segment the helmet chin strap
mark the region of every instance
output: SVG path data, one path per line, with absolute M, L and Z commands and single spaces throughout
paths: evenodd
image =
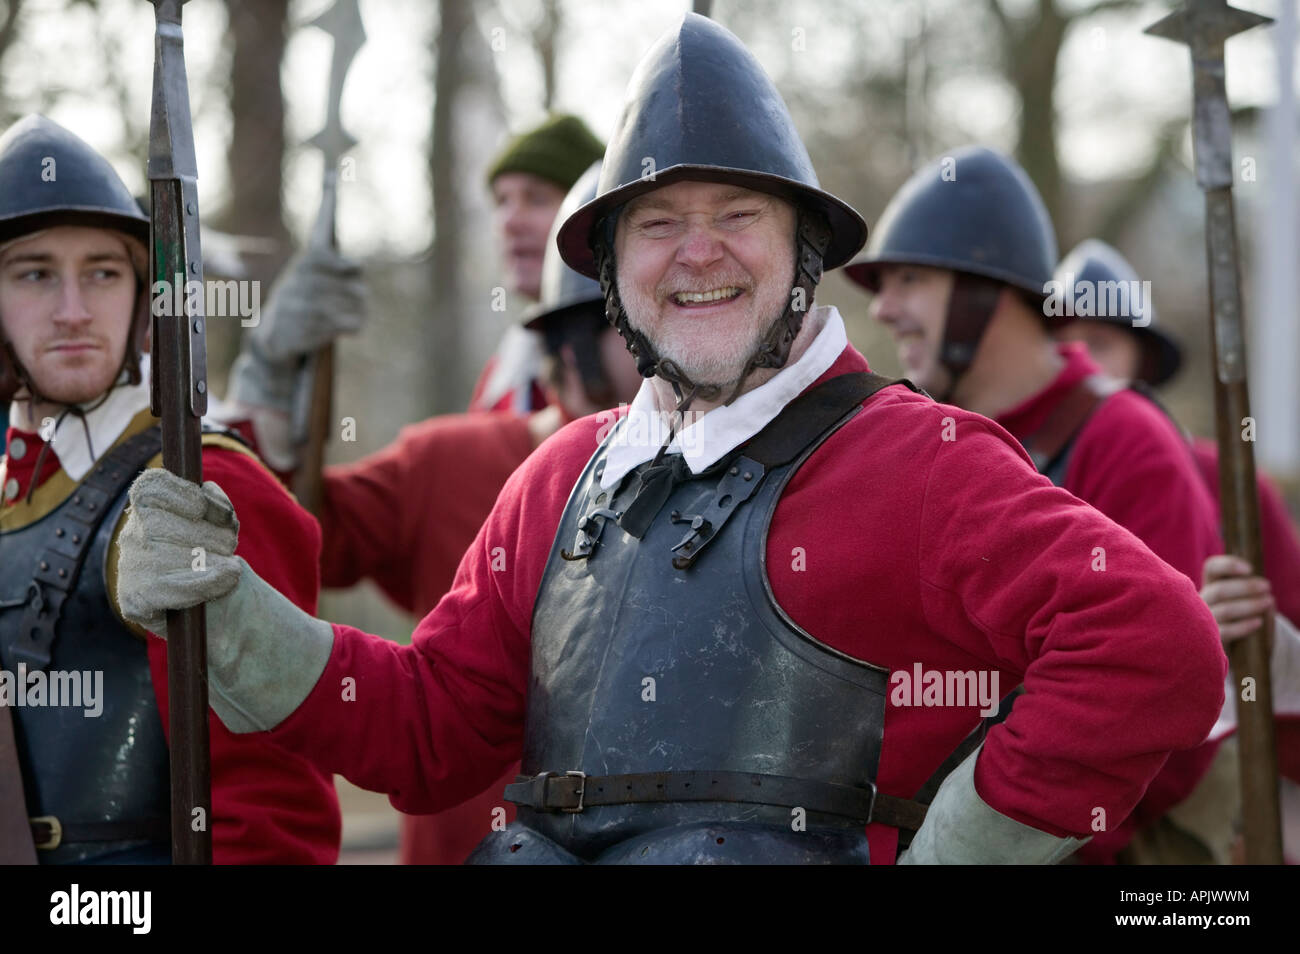
M 946 401 L 950 398 L 959 380 L 971 368 L 981 340 L 995 311 L 1004 284 L 994 279 L 963 272 L 956 272 L 952 289 L 948 300 L 943 339 L 940 347 L 939 362 L 949 371 L 949 383 L 943 394 L 935 394 L 937 400 Z
M 741 394 L 745 381 L 758 368 L 779 369 L 785 365 L 821 277 L 825 252 L 832 235 L 824 215 L 798 207 L 795 248 L 795 275 L 785 308 L 766 333 L 746 363 L 733 388 L 722 404 L 729 405 Z M 606 304 L 605 316 L 624 339 L 630 352 L 636 360 L 638 373 L 647 378 L 657 376 L 670 383 L 677 400 L 668 436 L 655 459 L 660 460 L 679 429 L 686 411 L 697 397 L 714 402 L 724 393 L 721 384 L 696 384 L 676 362 L 660 356 L 646 335 L 632 326 L 618 293 L 611 227 L 597 226 L 595 233 L 601 237 L 596 241 L 594 250 L 600 283 Z

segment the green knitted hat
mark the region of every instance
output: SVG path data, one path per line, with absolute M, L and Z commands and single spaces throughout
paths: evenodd
M 512 139 L 490 167 L 487 176 L 489 188 L 496 177 L 506 172 L 521 172 L 533 174 L 556 183 L 567 191 L 594 161 L 603 158 L 605 147 L 581 119 L 573 115 L 559 114 L 550 117 L 539 126 Z

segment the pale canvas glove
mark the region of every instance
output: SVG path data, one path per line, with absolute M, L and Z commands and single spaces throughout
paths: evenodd
M 354 333 L 360 329 L 366 317 L 366 285 L 359 264 L 327 248 L 309 247 L 291 261 L 273 289 L 257 324 L 249 333 L 250 343 L 260 356 L 273 365 L 310 355 L 342 334 Z
M 1081 847 L 1088 839 L 1057 837 L 1016 821 L 994 810 L 978 795 L 974 783 L 974 770 L 981 747 L 973 752 L 944 780 L 928 810 L 925 820 L 908 849 L 896 859 L 898 864 L 1055 864 Z
M 146 469 L 129 490 L 130 508 L 120 536 L 117 585 L 118 602 L 124 617 L 166 639 L 165 612 L 205 603 L 210 704 L 229 730 L 239 733 L 271 730 L 297 709 L 314 687 L 328 661 L 333 645 L 333 626 L 308 615 L 263 580 L 235 552 L 239 525 L 230 501 L 216 484 L 208 481 L 202 488 L 161 469 Z

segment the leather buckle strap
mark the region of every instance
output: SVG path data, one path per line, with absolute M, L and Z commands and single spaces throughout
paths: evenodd
M 552 772 L 543 772 L 534 777 L 518 776 L 515 783 L 506 784 L 504 798 L 518 805 L 533 807 L 541 811 L 551 812 L 580 813 L 587 807 L 584 802 L 586 774 L 580 771 L 567 771 L 562 776 Z
M 50 815 L 30 818 L 29 822 L 35 849 L 50 851 L 58 848 L 63 841 L 63 830 L 59 819 L 55 816 Z
M 543 812 L 581 812 L 586 808 L 617 804 L 710 801 L 772 805 L 849 818 L 865 824 L 875 821 L 893 823 L 874 812 L 880 798 L 892 804 L 905 801 L 877 795 L 874 784 L 867 788 L 756 773 L 687 771 L 599 776 L 589 776 L 581 772 L 570 771 L 563 774 L 545 772 L 533 777 L 520 776 L 515 783 L 506 786 L 504 798 L 520 806 Z
M 65 844 L 144 841 L 164 842 L 170 839 L 170 819 L 164 818 L 135 821 L 78 823 L 65 824 L 55 815 L 31 817 L 29 823 L 32 838 L 38 850 L 52 851 Z

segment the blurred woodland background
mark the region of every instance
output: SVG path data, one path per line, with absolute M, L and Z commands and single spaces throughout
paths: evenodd
M 749 44 L 785 96 L 825 187 L 857 207 L 870 223 L 914 166 L 961 144 L 978 141 L 1016 155 L 1037 184 L 1054 218 L 1061 253 L 1092 235 L 1113 243 L 1151 283 L 1161 325 L 1182 340 L 1186 365 L 1165 396 L 1178 418 L 1196 434 L 1213 434 L 1202 201 L 1191 166 L 1191 76 L 1186 48 L 1141 34 L 1174 4 L 1133 0 L 714 0 L 707 12 Z M 368 38 L 352 68 L 342 103 L 342 123 L 356 139 L 354 174 L 340 185 L 338 235 L 344 252 L 364 262 L 372 297 L 369 325 L 340 344 L 335 413 L 356 420 L 355 442 L 332 442 L 331 460 L 351 460 L 384 446 L 405 422 L 464 409 L 477 373 L 523 302 L 492 310 L 502 284 L 492 238 L 484 168 L 509 131 L 535 124 L 550 110 L 578 113 L 603 138 L 614 128 L 626 80 L 649 43 L 691 5 L 689 0 L 369 0 L 360 4 Z M 268 285 L 307 234 L 319 202 L 322 160 L 305 142 L 325 121 L 330 38 L 307 24 L 330 0 L 193 0 L 185 6 L 185 43 L 195 124 L 208 277 L 256 278 Z M 0 0 L 0 123 L 38 110 L 70 128 L 112 159 L 129 185 L 144 195 L 153 47 L 153 7 L 144 0 Z M 1258 247 L 1295 234 L 1296 208 L 1278 208 L 1279 180 L 1294 181 L 1296 154 L 1272 161 L 1267 130 L 1295 129 L 1295 114 L 1275 115 L 1280 85 L 1275 28 L 1250 31 L 1228 43 L 1227 82 L 1235 119 L 1236 188 L 1248 315 L 1294 323 L 1298 272 L 1293 259 L 1262 300 Z M 898 373 L 892 341 L 866 320 L 867 297 L 833 273 L 817 295 L 843 312 L 854 344 L 884 373 Z M 321 615 L 405 639 L 412 623 L 365 589 L 322 598 Z M 208 354 L 216 392 L 239 347 L 239 322 L 213 320 Z M 1291 398 L 1254 398 L 1261 448 L 1270 442 L 1270 408 L 1293 403 Z M 1284 0 L 1239 0 L 1238 5 L 1276 18 Z M 1293 491 L 1297 466 L 1283 452 L 1274 468 Z

